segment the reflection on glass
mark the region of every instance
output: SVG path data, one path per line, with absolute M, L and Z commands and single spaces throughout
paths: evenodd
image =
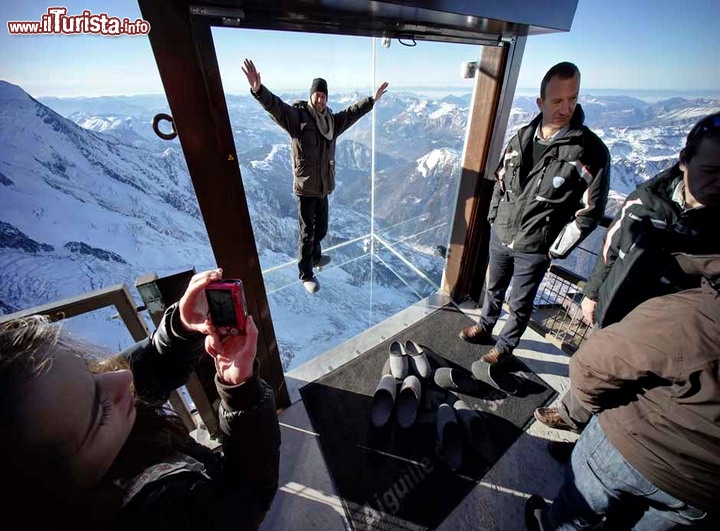
M 423 57 L 447 57 L 443 67 L 428 73 L 425 87 L 405 87 L 392 93 L 392 102 L 378 110 L 378 124 L 376 128 L 376 163 L 374 189 L 375 207 L 373 212 L 375 233 L 381 244 L 389 247 L 409 261 L 407 265 L 436 286 L 441 284 L 460 175 L 463 144 L 471 100 L 472 80 L 463 80 L 458 76 L 459 57 L 475 61 L 480 49 L 474 46 L 424 42 L 422 46 Z M 418 53 L 415 49 L 402 46 L 393 46 L 377 51 L 377 77 L 382 80 L 401 64 L 414 61 Z
M 411 287 L 380 260 L 372 258 L 370 254 L 365 254 L 339 267 L 331 267 L 320 275 L 321 289 L 317 296 L 310 297 L 300 283 L 296 281 L 284 288 L 268 295 L 282 362 L 285 370 L 290 370 L 368 329 L 420 300 L 416 290 Z

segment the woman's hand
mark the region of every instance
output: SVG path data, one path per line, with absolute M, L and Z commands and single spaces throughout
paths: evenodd
M 215 329 L 211 322 L 208 312 L 208 306 L 204 291 L 207 285 L 222 278 L 222 268 L 203 272 L 197 274 L 192 277 L 186 290 L 179 302 L 179 313 L 181 322 L 184 328 L 188 331 L 202 333 L 206 335 L 213 333 Z
M 222 382 L 229 385 L 236 385 L 246 382 L 253 374 L 253 362 L 256 356 L 258 332 L 252 316 L 248 316 L 246 324 L 246 335 L 228 336 L 222 340 L 214 332 L 205 338 L 205 348 L 207 353 L 214 358 L 217 374 Z

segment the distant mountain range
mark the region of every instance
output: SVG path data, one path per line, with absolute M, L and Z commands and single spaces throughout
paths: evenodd
M 123 282 L 132 286 L 137 277 L 151 270 L 163 275 L 194 267 L 199 270 L 215 266 L 214 260 L 178 140 L 167 142 L 156 137 L 149 126 L 154 115 L 168 110 L 164 96 L 34 99 L 16 86 L 0 80 L 0 312 L 7 313 Z M 331 197 L 331 225 L 328 247 L 359 239 L 331 252 L 335 267 L 322 272 L 320 297 L 310 297 L 298 283 L 296 265 L 274 269 L 264 276 L 284 366 L 290 369 L 404 308 L 434 288 L 409 268 L 411 264 L 434 283 L 440 285 L 459 177 L 470 95 L 433 99 L 409 93 L 388 93 L 376 108 L 374 203 L 375 218 L 371 220 L 372 133 L 370 116 L 364 118 L 339 139 L 336 153 L 337 189 Z M 676 98 L 650 104 L 628 96 L 584 96 L 582 101 L 589 125 L 606 141 L 613 158 L 611 211 L 638 184 L 674 162 L 690 126 L 702 116 L 720 109 L 720 100 Z M 292 193 L 289 143 L 287 136 L 248 95 L 228 95 L 228 107 L 262 267 L 267 270 L 294 261 L 297 241 L 297 205 Z M 121 323 L 108 310 L 69 322 L 68 329 L 114 350 L 131 342 Z M 517 97 L 511 114 L 508 136 L 536 114 L 534 98 Z M 365 251 L 372 221 L 377 234 L 397 252 L 378 247 L 373 268 Z M 365 95 L 348 93 L 330 103 L 337 111 Z M 303 94 L 278 94 L 290 103 Z M 579 270 L 588 260 L 574 259 Z M 302 316 L 312 316 L 312 326 Z

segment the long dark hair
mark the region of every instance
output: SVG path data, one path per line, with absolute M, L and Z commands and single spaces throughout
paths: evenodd
M 136 395 L 136 420 L 125 444 L 105 477 L 104 482 L 123 482 L 131 479 L 151 465 L 176 452 L 183 450 L 187 446 L 188 433 L 181 419 L 165 402 L 147 400 Z M 127 359 L 119 355 L 115 355 L 102 361 L 88 360 L 89 369 L 95 374 L 126 369 L 130 370 L 130 365 Z
M 105 520 L 121 507 L 122 484 L 136 476 L 149 466 L 186 447 L 188 443 L 188 434 L 180 418 L 162 402 L 151 402 L 136 396 L 136 420 L 126 442 L 109 470 L 99 483 L 89 491 L 81 491 L 73 485 L 67 474 L 65 457 L 61 455 L 59 449 L 49 448 L 41 454 L 26 454 L 24 445 L 26 416 L 33 413 L 25 407 L 27 385 L 50 370 L 55 355 L 63 352 L 83 358 L 90 371 L 96 374 L 130 368 L 128 361 L 120 355 L 109 356 L 101 349 L 72 339 L 62 331 L 62 327 L 41 316 L 33 316 L 10 321 L 0 326 L 0 460 L 5 466 L 2 491 L 11 494 L 1 500 L 12 511 L 23 511 L 22 517 L 40 521 L 51 520 L 56 524 L 66 518 L 81 516 L 82 520 L 73 523 L 74 528 L 81 523 L 91 526 Z M 39 512 L 36 505 L 43 506 Z

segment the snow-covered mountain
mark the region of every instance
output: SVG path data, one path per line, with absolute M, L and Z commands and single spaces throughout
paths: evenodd
M 165 147 L 164 151 L 150 151 L 122 143 L 110 136 L 83 129 L 27 95 L 19 87 L 2 82 L 0 86 L 0 196 L 1 246 L 0 295 L 4 308 L 13 311 L 123 282 L 132 286 L 136 277 L 148 271 L 156 271 L 161 274 L 196 266 L 207 267 L 214 263 L 183 157 L 177 147 Z M 105 325 L 106 317 L 94 319 L 92 326 L 100 328 L 97 334 L 87 334 L 97 341 L 124 327 L 115 322 Z M 125 331 L 124 342 L 130 341 Z
M 7 313 L 123 282 L 132 286 L 137 277 L 151 270 L 163 275 L 195 267 L 198 271 L 215 265 L 179 142 L 160 141 L 149 128 L 154 114 L 169 111 L 164 96 L 33 99 L 19 87 L 0 81 L 0 312 Z M 371 119 L 363 118 L 338 140 L 336 158 L 337 189 L 331 196 L 331 225 L 327 247 L 359 239 L 332 252 L 334 267 L 322 271 L 320 296 L 309 297 L 297 280 L 296 266 L 274 268 L 294 261 L 297 242 L 297 203 L 292 194 L 290 151 L 287 136 L 248 94 L 226 96 L 262 268 L 273 269 L 264 276 L 284 366 L 289 369 L 371 326 L 430 292 L 433 288 L 394 254 L 377 245 L 372 268 L 364 240 L 374 222 L 376 233 L 435 283 L 440 284 L 461 164 L 461 158 L 470 96 L 450 96 L 437 100 L 410 93 L 390 92 L 376 108 L 374 217 L 371 221 Z M 612 209 L 638 184 L 673 163 L 691 125 L 701 116 L 720 109 L 720 100 L 673 100 L 651 103 L 625 96 L 582 97 L 588 123 L 605 141 L 612 152 Z M 68 328 L 115 350 L 131 340 L 110 310 L 69 322 Z M 508 137 L 536 114 L 533 98 L 517 97 L 511 114 Z M 364 94 L 333 95 L 330 106 L 338 110 L 360 99 Z M 305 94 L 278 94 L 289 103 Z M 311 327 L 304 316 L 312 316 Z
M 103 129 L 103 133 L 88 130 L 57 114 L 10 83 L 0 82 L 0 299 L 0 308 L 5 314 L 123 282 L 131 287 L 137 277 L 151 270 L 163 275 L 194 267 L 199 270 L 215 266 L 214 260 L 178 141 L 156 145 L 151 142 L 141 147 L 125 141 L 104 126 L 109 119 L 96 120 L 75 110 L 71 113 L 82 123 Z M 271 307 L 277 323 L 276 331 L 285 367 L 293 366 L 356 334 L 416 301 L 418 296 L 385 267 L 375 267 L 371 274 L 360 242 L 337 251 L 332 258 L 347 265 L 324 272 L 322 298 L 309 298 L 297 279 L 296 266 L 273 271 L 266 279 Z M 262 264 L 265 269 L 294 260 L 297 238 L 296 206 L 289 176 L 289 149 L 287 143 L 272 143 L 255 129 L 256 146 L 251 156 L 243 156 L 242 172 Z M 114 350 L 132 342 L 122 324 L 108 310 L 73 319 L 66 325 L 72 331 Z M 369 212 L 355 212 L 333 198 L 333 229 L 328 246 L 369 233 Z M 367 178 L 371 155 L 366 147 L 351 141 L 338 145 L 338 192 L 364 172 Z M 316 321 L 313 327 L 281 316 L 296 316 L 310 311 Z M 373 292 L 372 306 L 358 309 L 356 301 L 368 299 L 367 292 Z

